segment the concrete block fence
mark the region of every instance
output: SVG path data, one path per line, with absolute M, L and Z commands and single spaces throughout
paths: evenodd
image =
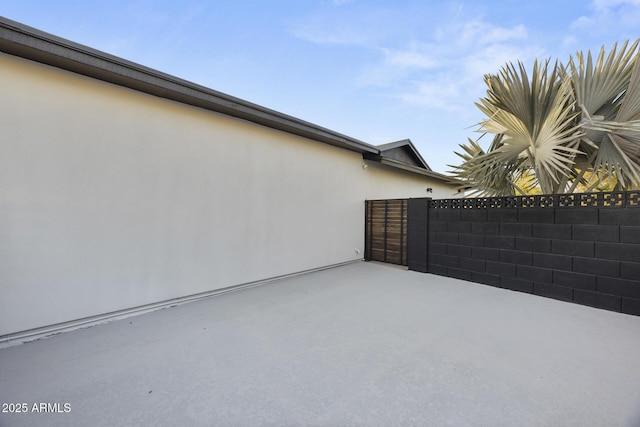
M 640 191 L 559 195 L 437 200 L 425 199 L 408 199 L 407 237 L 408 265 L 410 270 L 426 272 L 629 314 L 640 315 Z

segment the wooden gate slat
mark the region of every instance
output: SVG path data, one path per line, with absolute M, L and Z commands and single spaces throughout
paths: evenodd
M 407 199 L 395 200 L 375 200 L 366 202 L 365 241 L 365 255 L 368 260 L 373 260 L 403 265 L 407 265 L 406 248 L 407 234 L 406 234 Z

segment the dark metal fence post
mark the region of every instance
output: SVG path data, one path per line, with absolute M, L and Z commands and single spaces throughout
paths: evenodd
M 364 256 L 364 260 L 369 261 L 371 260 L 371 229 L 372 227 L 371 223 L 372 219 L 371 208 L 371 202 L 367 200 L 365 202 L 365 241 Z
M 428 266 L 428 234 L 429 204 L 431 198 L 413 198 L 408 200 L 407 217 L 407 260 L 409 270 L 427 273 L 429 271 Z

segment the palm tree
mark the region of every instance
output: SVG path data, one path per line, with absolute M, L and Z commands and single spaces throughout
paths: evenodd
M 485 75 L 484 80 L 488 87 L 487 95 L 475 104 L 487 117 L 479 123 L 481 133 L 493 135 L 493 139 L 487 151 L 483 150 L 478 141 L 469 140 L 468 144 L 460 145 L 464 152 L 458 154 L 464 161 L 451 172 L 464 186 L 472 189 L 471 194 L 496 195 L 526 194 L 535 188 L 546 194 L 598 189 L 603 182 L 615 182 L 615 190 L 640 188 L 640 65 L 637 39 L 631 46 L 626 41 L 618 53 L 615 44 L 607 57 L 603 47 L 594 63 L 590 51 L 586 57 L 580 52 L 564 66 L 557 62 L 551 66 L 549 61 L 535 61 L 530 78 L 523 63 L 505 65 L 497 75 Z

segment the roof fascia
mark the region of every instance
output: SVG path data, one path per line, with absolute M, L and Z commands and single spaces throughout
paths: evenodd
M 262 125 L 274 129 L 360 153 L 380 153 L 377 148 L 364 142 L 296 118 L 225 94 L 88 47 L 50 34 L 0 16 L 0 51 L 6 53 L 138 91 L 216 112 Z

